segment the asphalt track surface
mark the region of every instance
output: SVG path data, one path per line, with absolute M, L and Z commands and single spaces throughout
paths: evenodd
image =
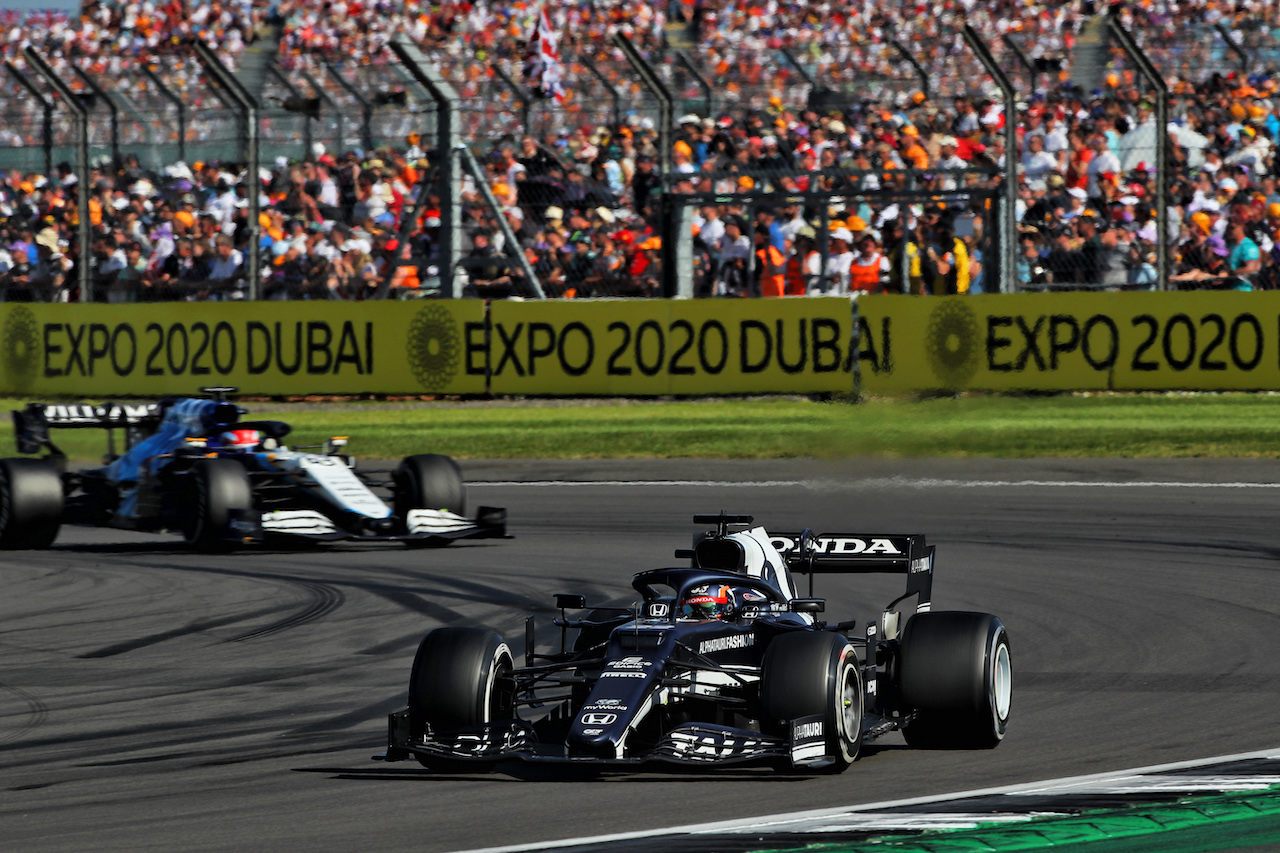
M 0 848 L 15 850 L 457 850 L 585 836 L 936 794 L 1269 748 L 1280 744 L 1279 488 L 1277 462 L 974 462 L 518 462 L 469 464 L 472 502 L 507 506 L 515 540 L 466 543 L 428 552 L 378 546 L 193 556 L 174 538 L 95 530 L 66 529 L 52 551 L 0 554 Z M 368 760 L 385 745 L 385 715 L 403 704 L 414 648 L 427 630 L 445 624 L 493 626 L 520 654 L 525 613 L 541 617 L 541 648 L 551 645 L 551 593 L 577 590 L 595 604 L 631 602 L 630 574 L 674 561 L 670 551 L 688 544 L 692 513 L 723 510 L 752 513 L 770 528 L 840 532 L 924 532 L 938 547 L 934 608 L 986 610 L 1001 616 L 1012 634 L 1015 680 L 1013 719 L 1004 745 L 985 752 L 917 752 L 888 736 L 840 776 L 776 776 L 765 770 L 624 773 L 566 780 L 543 768 L 517 765 L 486 775 L 436 776 L 410 762 L 383 764 Z M 822 576 L 830 618 L 872 618 L 900 589 L 901 579 Z M 632 480 L 680 480 L 674 485 L 632 485 Z

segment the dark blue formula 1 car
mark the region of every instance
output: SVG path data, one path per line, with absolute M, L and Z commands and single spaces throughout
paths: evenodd
M 447 456 L 425 454 L 406 457 L 394 471 L 359 471 L 353 457 L 341 452 L 347 438 L 334 438 L 320 448 L 290 448 L 281 443 L 291 430 L 288 424 L 273 420 L 242 420 L 245 410 L 225 398 L 235 388 L 206 388 L 207 397 L 171 398 L 156 402 L 60 405 L 35 403 L 13 412 L 18 452 L 45 456 L 0 459 L 0 549 L 48 548 L 63 523 L 180 533 L 197 548 L 220 549 L 279 537 L 312 540 L 398 540 L 410 545 L 441 545 L 458 538 L 504 538 L 505 510 L 481 506 L 474 520 L 466 517 L 465 487 L 459 467 Z M 92 469 L 68 472 L 65 456 L 51 439 L 51 429 L 94 428 L 108 431 L 106 465 Z M 124 431 L 123 453 L 115 454 L 116 429 Z
M 769 534 L 748 516 L 695 516 L 695 524 L 716 525 L 675 556 L 689 558 L 689 566 L 640 572 L 632 582 L 642 600 L 637 609 L 598 609 L 577 620 L 564 618 L 564 609 L 586 607 L 581 595 L 559 595 L 560 652 L 535 655 L 532 616 L 526 623 L 524 666 L 517 666 L 508 645 L 491 630 L 451 627 L 434 630 L 421 642 L 411 672 L 408 707 L 390 714 L 387 761 L 415 758 L 429 768 L 451 769 L 512 759 L 614 765 L 659 761 L 692 764 L 763 762 L 786 768 L 841 771 L 857 758 L 862 744 L 898 729 L 913 747 L 992 748 L 1004 738 L 1012 699 L 1009 638 L 1000 620 L 989 614 L 930 610 L 934 549 L 920 536 Z M 817 620 L 825 601 L 796 595 L 791 573 L 888 572 L 905 575 L 907 590 L 862 630 L 850 621 L 832 625 Z M 912 598 L 915 612 L 903 623 L 899 605 Z

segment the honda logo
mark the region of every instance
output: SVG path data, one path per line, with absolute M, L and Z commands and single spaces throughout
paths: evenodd
M 617 715 L 610 713 L 587 713 L 582 715 L 581 722 L 587 726 L 606 726 L 614 723 L 617 719 Z

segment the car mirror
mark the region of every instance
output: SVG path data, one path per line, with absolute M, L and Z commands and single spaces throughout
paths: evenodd
M 815 598 L 798 598 L 792 599 L 789 603 L 789 608 L 792 612 L 803 613 L 822 613 L 825 609 L 825 599 Z
M 555 594 L 555 600 L 556 606 L 561 609 L 581 609 L 586 607 L 585 596 L 578 594 Z

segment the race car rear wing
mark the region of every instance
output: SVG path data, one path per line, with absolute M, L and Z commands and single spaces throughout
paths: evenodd
M 162 416 L 160 405 L 154 402 L 113 402 L 101 404 L 80 403 L 64 404 L 29 403 L 25 408 L 12 411 L 17 448 L 20 453 L 33 454 L 46 447 L 56 450 L 50 439 L 49 429 L 76 429 L 153 428 L 158 425 Z
M 917 609 L 929 609 L 935 547 L 926 544 L 925 535 L 882 535 L 827 533 L 817 535 L 807 529 L 798 533 L 770 533 L 771 543 L 785 560 L 791 572 L 810 575 L 810 586 L 814 574 L 833 573 L 882 573 L 905 574 L 907 578 L 906 591 L 902 598 L 918 594 Z

